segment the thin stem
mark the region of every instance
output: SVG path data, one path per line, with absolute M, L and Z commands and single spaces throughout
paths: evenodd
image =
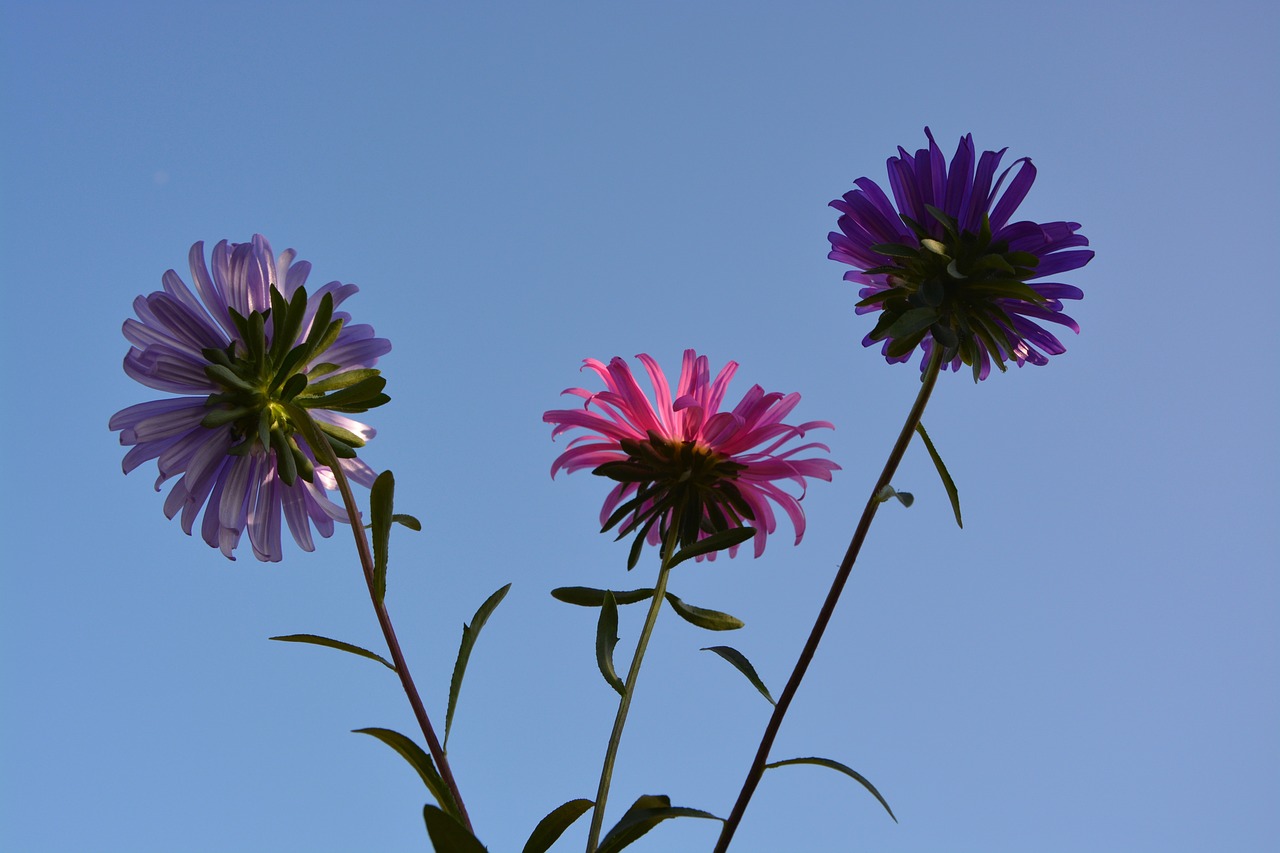
M 385 603 L 375 590 L 374 563 L 368 540 L 350 484 L 328 442 L 303 411 L 295 420 L 300 424 L 307 442 L 323 459 L 334 475 L 348 515 L 371 601 L 398 676 L 425 738 L 431 755 L 458 808 L 459 813 L 468 830 L 474 831 L 445 753 L 437 737 L 403 655 Z
M 725 853 L 744 814 L 751 797 L 763 774 L 773 744 L 787 710 L 796 693 L 819 644 L 850 574 L 880 503 L 879 495 L 884 487 L 889 484 L 911 440 L 920 421 L 941 369 L 942 347 L 934 345 L 932 356 L 923 375 L 921 388 L 873 490 L 856 528 L 847 551 L 792 673 L 778 700 L 734 807 L 722 830 L 713 853 Z
M 598 845 L 613 771 L 623 729 L 625 725 L 643 657 L 663 603 L 670 569 L 669 563 L 678 543 L 678 528 L 674 523 L 662 546 L 660 571 L 652 600 L 632 660 L 627 676 L 607 748 L 594 806 L 586 853 L 594 853 Z

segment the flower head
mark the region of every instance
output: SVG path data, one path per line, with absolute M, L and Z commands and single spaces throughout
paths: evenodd
M 606 383 L 604 392 L 571 387 L 562 393 L 584 399 L 583 408 L 547 411 L 542 420 L 555 425 L 551 437 L 579 427 L 584 430 L 553 463 L 551 473 L 587 469 L 618 482 L 604 502 L 600 517 L 604 531 L 624 521 L 618 537 L 637 532 L 628 567 L 635 566 L 643 541 L 657 545 L 675 526 L 682 547 L 731 528 L 753 526 L 756 557 L 764 551 L 767 536 L 777 529 L 771 501 L 790 517 L 798 544 L 806 527 L 801 503 L 808 477 L 829 481 L 839 466 L 824 458 L 795 458 L 808 449 L 829 450 L 818 442 L 783 449 L 786 444 L 816 428 L 833 428 L 827 421 L 813 421 L 794 426 L 781 423 L 799 402 L 800 394 L 767 393 L 758 385 L 752 387 L 732 411 L 719 411 L 737 364 L 731 361 L 712 380 L 707 358 L 686 349 L 674 400 L 665 374 L 649 355 L 638 355 L 655 393 L 652 400 L 641 390 L 625 360 L 616 357 L 607 365 L 590 358 L 583 363 Z M 780 488 L 779 481 L 790 481 L 799 487 L 799 496 Z
M 133 301 L 137 319 L 126 319 L 122 332 L 133 346 L 123 360 L 125 373 L 150 388 L 182 395 L 138 404 L 115 413 L 108 425 L 130 449 L 122 462 L 126 474 L 150 459 L 158 460 L 157 492 L 166 480 L 182 474 L 165 499 L 164 512 L 169 519 L 181 512 L 181 527 L 189 535 L 203 508 L 202 538 L 230 559 L 246 528 L 255 557 L 266 562 L 282 559 L 281 515 L 299 546 L 313 551 L 312 526 L 325 538 L 332 534 L 335 520 L 350 523 L 346 512 L 326 496 L 337 484 L 333 474 L 302 437 L 300 419 L 309 418 L 327 438 L 348 478 L 369 487 L 375 474 L 355 453 L 376 431 L 346 416 L 386 403 L 385 382 L 373 366 L 392 346 L 366 325 L 349 325 L 350 316 L 334 309 L 359 288 L 333 280 L 309 296 L 304 286 L 311 267 L 290 249 L 275 257 L 266 239 L 256 234 L 249 243 L 220 242 L 213 248 L 211 268 L 206 265 L 202 241 L 194 244 L 188 254 L 195 292 L 171 269 L 162 276 L 163 289 Z
M 1009 222 L 1035 180 L 1036 171 L 1029 158 L 1019 160 L 994 178 L 1004 151 L 986 151 L 977 159 L 971 134 L 963 137 L 949 165 L 927 127 L 929 146 L 911 155 L 903 148 L 887 164 L 893 203 L 874 181 L 864 177 L 855 181 L 856 188 L 830 204 L 839 211 L 838 232 L 830 233 L 831 259 L 856 267 L 843 278 L 863 285 L 857 313 L 882 312 L 876 325 L 863 341 L 864 346 L 883 341 L 882 351 L 889 362 L 909 361 L 917 345 L 923 349 L 922 369 L 936 345 L 943 347 L 943 365 L 957 371 L 962 363 L 972 367 L 976 381 L 987 377 L 992 360 L 1003 371 L 1007 360 L 1042 365 L 1066 347 L 1040 323 L 1058 323 L 1079 332 L 1078 324 L 1063 312 L 1062 299 L 1082 299 L 1083 292 L 1070 284 L 1035 280 L 1083 267 L 1095 253 L 1075 248 L 1089 245 L 1077 222 Z M 1000 190 L 1012 171 L 1012 177 L 1002 196 Z

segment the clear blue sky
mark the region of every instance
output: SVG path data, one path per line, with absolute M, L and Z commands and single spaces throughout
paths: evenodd
M 585 474 L 549 480 L 555 446 L 539 416 L 580 380 L 579 360 L 648 352 L 673 369 L 684 346 L 742 364 L 735 386 L 802 392 L 799 419 L 831 419 L 837 481 L 810 489 L 803 545 L 678 570 L 671 588 L 689 602 L 733 612 L 748 624 L 730 640 L 780 689 L 915 388 L 915 368 L 889 366 L 858 343 L 870 326 L 826 250 L 834 199 L 930 125 L 949 154 L 959 136 L 1035 160 L 1040 176 L 1021 214 L 1079 221 L 1099 255 L 1071 280 L 1086 291 L 1065 356 L 982 383 L 947 374 L 925 418 L 962 491 L 967 528 L 958 531 L 924 453 L 915 447 L 896 480 L 918 503 L 885 509 L 774 755 L 831 755 L 870 776 L 897 810 L 899 826 L 847 778 L 812 767 L 768 773 L 733 848 L 748 853 L 803 851 L 1273 851 L 1280 843 L 1280 584 L 1277 580 L 1277 149 L 1277 10 L 1269 3 L 701 3 L 697 4 L 0 3 L 3 70 L 0 265 L 8 318 L 3 568 L 0 587 L 0 848 L 17 851 L 424 851 L 418 779 L 388 748 L 348 730 L 373 725 L 413 731 L 408 706 L 382 667 L 326 650 L 269 643 L 269 635 L 313 631 L 376 647 L 377 632 L 345 534 L 275 566 L 224 558 L 164 519 L 147 469 L 124 478 L 109 414 L 153 395 L 123 376 L 121 322 L 194 242 L 264 235 L 315 263 L 314 279 L 358 282 L 350 310 L 395 344 L 382 363 L 394 402 L 369 417 L 381 432 L 363 456 L 398 475 L 400 505 L 427 525 L 394 541 L 389 603 L 430 708 L 440 718 L 462 623 L 494 588 L 515 582 L 474 653 L 449 750 L 481 837 L 495 853 L 517 850 L 540 816 L 564 800 L 592 795 L 616 698 L 594 666 L 592 614 L 552 601 L 547 590 L 570 583 L 625 588 L 652 583 L 652 556 L 627 577 L 624 546 L 595 531 L 605 484 Z M 620 757 L 613 806 L 646 792 L 727 814 L 769 709 L 738 675 L 699 647 L 718 641 L 665 614 L 658 626 Z M 659 827 L 634 851 L 709 851 L 716 826 L 688 820 Z M 641 613 L 623 610 L 623 649 L 635 638 Z M 581 849 L 585 820 L 556 850 Z

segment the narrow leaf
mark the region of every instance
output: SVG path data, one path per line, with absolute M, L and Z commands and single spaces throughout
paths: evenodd
M 415 516 L 401 513 L 393 514 L 391 518 L 392 522 L 400 524 L 409 529 L 420 532 L 422 529 L 422 524 Z
M 489 596 L 476 612 L 470 624 L 464 624 L 460 647 L 451 680 L 445 725 L 444 744 L 446 748 L 462 682 L 472 649 L 483 626 L 510 589 L 509 582 Z
M 846 765 L 830 759 L 815 757 L 805 757 L 784 760 L 770 763 L 765 765 L 766 770 L 787 765 L 810 764 L 826 767 L 845 774 L 858 782 L 872 794 L 886 810 L 891 818 L 898 822 L 887 802 L 870 781 Z
M 393 473 L 389 470 L 381 473 L 376 479 L 371 489 L 370 496 L 371 523 L 372 531 L 371 536 L 374 555 L 374 584 L 376 598 L 381 602 L 385 596 L 388 553 L 392 514 L 394 486 Z
M 644 795 L 637 799 L 620 820 L 605 836 L 597 849 L 597 853 L 616 853 L 637 840 L 662 821 L 678 817 L 691 817 L 724 821 L 723 819 L 704 811 L 690 808 L 670 806 L 670 798 L 664 795 Z
M 551 591 L 552 596 L 560 601 L 580 606 L 593 607 L 599 607 L 603 605 L 605 597 L 607 591 L 586 587 L 562 587 Z M 610 591 L 614 598 L 616 604 L 629 604 L 648 600 L 653 597 L 654 590 L 650 588 L 625 591 Z
M 671 593 L 666 593 L 666 599 L 675 611 L 679 615 L 687 621 L 701 628 L 714 631 L 736 630 L 745 626 L 742 621 L 726 613 L 689 605 Z
M 596 651 L 598 666 L 605 680 L 621 695 L 625 695 L 625 687 L 615 670 L 613 662 L 613 652 L 619 638 L 617 634 L 618 617 L 616 603 L 612 592 L 605 591 L 598 623 L 596 643 Z
M 450 791 L 437 770 L 430 756 L 410 738 L 392 730 L 372 727 L 354 730 L 354 733 L 363 733 L 376 738 L 392 748 L 404 758 L 417 771 L 427 788 L 437 801 L 449 814 L 457 816 L 459 811 Z
M 721 531 L 699 540 L 676 553 L 671 559 L 669 568 L 692 558 L 714 552 L 727 549 L 740 544 L 756 535 L 756 529 L 749 527 L 736 527 L 728 530 Z
M 955 518 L 959 527 L 963 527 L 958 491 L 943 461 L 925 430 L 922 422 L 917 422 L 916 429 L 920 435 L 931 458 L 941 478 L 952 507 Z
M 742 673 L 770 704 L 777 705 L 755 669 L 746 657 L 736 649 L 726 646 L 715 646 L 701 649 L 713 652 L 731 664 Z
M 296 634 L 271 637 L 269 640 L 312 644 L 329 647 L 374 660 L 395 671 L 395 666 L 380 655 L 358 646 L 344 642 L 312 634 Z
M 594 806 L 594 802 L 587 799 L 576 799 L 565 803 L 555 809 L 539 822 L 523 848 L 521 853 L 545 853 L 578 818 Z
M 436 853 L 487 853 L 487 850 L 459 820 L 442 810 L 428 804 L 424 806 L 424 819 L 429 837 Z

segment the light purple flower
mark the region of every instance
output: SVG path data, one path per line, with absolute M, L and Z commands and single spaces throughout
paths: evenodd
M 680 526 L 681 546 L 734 527 L 754 526 L 754 555 L 763 554 L 767 537 L 777 526 L 771 503 L 776 504 L 789 516 L 799 543 L 806 527 L 801 502 L 808 477 L 829 481 L 839 466 L 826 459 L 796 457 L 808 449 L 829 450 L 820 443 L 783 447 L 815 428 L 833 428 L 828 421 L 813 421 L 794 426 L 781 422 L 799 403 L 800 394 L 767 393 L 756 384 L 731 411 L 720 411 L 730 381 L 739 365 L 731 360 L 712 380 L 707 357 L 686 349 L 674 400 L 665 373 L 649 355 L 638 355 L 653 386 L 653 401 L 641 390 L 625 360 L 615 357 L 608 365 L 590 358 L 583 363 L 606 383 L 604 392 L 571 387 L 562 393 L 584 399 L 583 408 L 546 411 L 542 420 L 555 425 L 552 438 L 572 429 L 585 429 L 554 462 L 550 473 L 587 469 L 618 482 L 606 499 L 599 518 L 605 531 L 624 520 L 619 537 L 637 531 L 629 565 L 634 565 L 642 540 L 656 545 L 672 524 Z M 779 485 L 789 481 L 800 489 L 795 496 Z
M 348 478 L 369 487 L 375 474 L 354 452 L 375 434 L 374 429 L 346 416 L 385 403 L 384 382 L 372 365 L 392 347 L 367 325 L 349 325 L 350 315 L 333 310 L 359 288 L 333 280 L 311 295 L 303 288 L 312 264 L 296 260 L 292 248 L 275 257 L 266 239 L 256 234 L 249 243 L 220 242 L 213 248 L 211 267 L 206 265 L 202 241 L 192 245 L 189 258 L 194 291 L 171 269 L 162 276 L 163 289 L 133 301 L 137 319 L 126 319 L 122 331 L 132 346 L 124 360 L 125 373 L 151 389 L 183 395 L 141 403 L 119 411 L 110 419 L 109 428 L 120 432 L 120 444 L 131 447 L 122 464 L 126 474 L 151 459 L 158 460 L 157 492 L 168 479 L 181 475 L 164 502 L 164 513 L 190 535 L 202 509 L 201 538 L 230 558 L 246 529 L 254 555 L 263 562 L 282 559 L 282 516 L 299 547 L 313 551 L 312 526 L 324 537 L 332 535 L 335 521 L 350 522 L 344 509 L 328 498 L 337 481 L 301 437 L 295 417 L 303 409 L 329 439 Z
M 855 267 L 843 277 L 862 286 L 856 313 L 881 312 L 876 327 L 863 339 L 864 346 L 883 341 L 882 352 L 890 363 L 908 361 L 917 346 L 923 348 L 922 370 L 935 346 L 944 346 L 944 366 L 957 371 L 962 363 L 972 366 L 975 379 L 987 378 L 992 360 L 1003 371 L 1007 360 L 1042 365 L 1066 347 L 1040 323 L 1055 323 L 1079 332 L 1078 324 L 1063 312 L 1062 299 L 1082 299 L 1082 290 L 1070 284 L 1037 280 L 1085 266 L 1094 256 L 1076 222 L 1009 221 L 1035 181 L 1036 171 L 1029 158 L 1021 158 L 995 178 L 1004 151 L 985 151 L 977 158 L 971 134 L 964 137 L 949 164 L 926 127 L 929 146 L 912 155 L 902 148 L 887 163 L 892 202 L 875 182 L 865 177 L 855 180 L 856 188 L 830 204 L 841 212 L 838 232 L 830 233 L 830 258 Z M 1007 189 L 1000 191 L 1012 171 Z

